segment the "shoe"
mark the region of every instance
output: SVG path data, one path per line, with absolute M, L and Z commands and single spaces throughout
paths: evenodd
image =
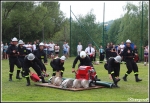
M 16 76 L 16 79 L 23 79 L 18 76 Z
M 10 81 L 12 81 L 11 77 L 9 80 Z
M 122 78 L 124 79 L 122 80 L 127 81 L 127 78 L 125 77 Z
M 138 76 L 135 76 L 135 81 L 138 82 L 143 80 L 141 79 L 139 79 Z
M 27 83 L 26 86 L 30 86 L 30 83 Z

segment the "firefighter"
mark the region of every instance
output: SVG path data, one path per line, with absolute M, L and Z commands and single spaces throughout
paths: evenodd
M 21 73 L 23 78 L 24 76 L 24 74 L 25 72 L 23 64 L 24 64 L 24 58 L 28 53 L 28 49 L 27 51 L 26 47 L 22 46 L 24 45 L 24 42 L 21 40 L 19 40 L 18 46 L 18 50 L 19 54 L 18 57 L 21 64 L 22 69 Z
M 134 71 L 135 79 L 136 82 L 142 81 L 142 79 L 139 79 L 138 76 L 138 67 L 136 63 L 135 61 L 134 63 L 134 58 L 135 54 L 133 49 L 132 49 L 130 45 L 131 43 L 132 42 L 128 39 L 126 42 L 126 46 L 123 51 L 122 55 L 125 60 L 127 69 L 127 71 L 124 76 L 123 79 L 125 81 L 127 81 L 127 77 L 132 71 L 133 70 Z
M 41 62 L 44 68 L 43 67 L 44 71 L 46 71 L 46 67 L 44 66 L 47 65 L 47 60 L 46 53 L 44 51 L 44 43 L 41 42 L 39 45 L 39 49 L 35 50 L 33 53 Z M 44 63 L 41 61 L 44 60 Z M 47 76 L 48 76 L 48 75 L 47 74 Z M 45 65 L 44 65 L 44 64 L 45 64 Z
M 111 79 L 113 79 L 113 81 L 116 87 L 120 87 L 117 85 L 118 81 L 120 81 L 119 77 L 120 71 L 120 63 L 122 58 L 120 57 L 122 56 L 115 56 L 117 57 L 112 57 L 108 59 L 107 64 L 108 64 L 107 67 L 110 80 Z
M 80 65 L 79 63 L 78 67 L 81 66 L 89 66 L 93 67 L 94 71 L 95 70 L 93 66 L 92 62 L 89 56 L 85 54 L 87 53 L 85 51 L 81 51 L 80 54 L 81 55 L 78 55 L 75 59 L 73 63 L 72 70 L 72 72 L 75 72 L 75 68 L 74 70 L 76 63 L 77 65 L 78 60 L 80 60 Z M 97 81 L 100 81 L 100 79 L 97 79 Z
M 27 81 L 27 85 L 25 86 L 29 86 L 30 84 L 29 73 L 31 73 L 29 69 L 31 66 L 33 68 L 38 75 L 39 77 L 42 81 L 42 83 L 47 83 L 44 79 L 43 74 L 42 76 L 42 72 L 46 73 L 43 68 L 44 68 L 42 64 L 38 58 L 32 53 L 31 53 L 27 55 L 26 55 L 24 59 L 24 63 L 25 77 Z
M 9 74 L 9 81 L 12 81 L 12 77 L 14 69 L 14 65 L 16 65 L 18 69 L 17 70 L 16 79 L 23 79 L 21 78 L 20 78 L 19 74 L 21 69 L 21 63 L 19 62 L 18 55 L 18 47 L 16 46 L 18 42 L 17 38 L 15 36 L 12 40 L 12 43 L 8 48 L 6 52 L 8 54 L 9 58 L 9 65 L 10 69 Z
M 63 73 L 65 69 L 63 66 L 64 64 L 64 62 L 66 58 L 65 56 L 61 56 L 61 58 L 57 57 L 56 57 L 50 62 L 50 66 L 53 68 L 53 72 L 52 76 L 55 76 L 56 74 L 56 72 L 60 72 L 60 76 L 63 77 Z

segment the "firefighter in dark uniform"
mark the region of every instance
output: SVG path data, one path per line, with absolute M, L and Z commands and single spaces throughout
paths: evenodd
M 122 56 L 118 56 L 114 57 L 110 57 L 107 62 L 107 64 L 108 64 L 106 68 L 108 71 L 109 77 L 111 80 L 112 78 L 115 85 L 115 87 L 120 87 L 117 85 L 118 81 L 120 81 L 119 77 L 120 71 L 120 63 L 122 58 L 120 57 Z
M 128 39 L 126 42 L 126 46 L 123 51 L 122 55 L 125 60 L 127 69 L 128 69 L 123 78 L 124 81 L 127 81 L 127 77 L 132 71 L 133 70 L 134 71 L 135 79 L 136 82 L 142 81 L 142 79 L 139 79 L 138 76 L 138 67 L 136 63 L 134 62 L 134 58 L 135 54 L 133 49 L 132 49 L 130 45 L 131 41 Z
M 92 62 L 89 56 L 85 54 L 87 53 L 85 51 L 81 51 L 80 54 L 81 55 L 78 55 L 75 59 L 73 63 L 72 70 L 72 72 L 75 72 L 75 66 L 77 63 L 79 59 L 80 61 L 80 65 L 79 63 L 78 67 L 83 66 L 89 66 L 93 67 L 94 71 L 95 70 L 93 66 Z M 96 81 L 100 81 L 100 79 L 96 79 L 98 80 Z M 98 78 L 98 76 L 96 77 Z
M 56 57 L 50 62 L 50 66 L 53 68 L 53 72 L 52 76 L 55 76 L 56 74 L 56 72 L 60 72 L 60 76 L 63 77 L 63 73 L 65 69 L 63 66 L 64 64 L 64 62 L 66 58 L 65 56 L 60 57 L 62 58 Z
M 27 51 L 26 47 L 22 46 L 24 45 L 24 42 L 21 40 L 19 40 L 18 46 L 18 50 L 19 54 L 18 57 L 21 64 L 22 69 L 21 73 L 23 78 L 24 76 L 25 70 L 24 69 L 24 65 L 23 67 L 24 63 L 24 58 L 28 53 L 28 49 Z
M 29 74 L 30 72 L 29 68 L 32 67 L 38 75 L 39 77 L 42 81 L 42 83 L 47 83 L 44 79 L 44 75 L 43 77 L 42 72 L 46 73 L 43 68 L 44 68 L 42 64 L 38 58 L 32 53 L 31 53 L 27 55 L 26 55 L 24 59 L 24 63 L 25 77 L 27 81 L 27 86 L 31 85 L 30 84 Z
M 39 45 L 39 49 L 35 50 L 33 53 L 41 62 L 44 68 L 43 68 L 46 72 L 46 68 L 44 64 L 48 65 L 47 64 L 47 59 L 46 54 L 43 49 L 44 49 L 44 43 L 40 43 Z M 41 61 L 44 60 L 44 63 Z M 47 74 L 47 76 L 48 76 L 48 75 Z
M 18 42 L 17 38 L 15 36 L 12 40 L 12 43 L 8 48 L 6 52 L 8 54 L 9 58 L 9 64 L 10 68 L 9 75 L 9 81 L 12 81 L 12 77 L 14 69 L 14 65 L 16 65 L 18 69 L 17 70 L 16 79 L 23 79 L 21 78 L 20 78 L 19 74 L 20 74 L 21 67 L 21 63 L 19 62 L 18 55 L 18 47 L 16 46 Z

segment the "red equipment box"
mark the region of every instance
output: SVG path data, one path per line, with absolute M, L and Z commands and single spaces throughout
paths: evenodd
M 90 66 L 80 66 L 77 71 L 76 74 L 76 79 L 82 79 L 91 80 L 95 80 L 96 78 L 96 73 L 94 69 Z

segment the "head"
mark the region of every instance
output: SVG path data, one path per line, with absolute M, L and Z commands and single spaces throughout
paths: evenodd
M 81 45 L 81 42 L 79 42 L 79 45 Z
M 27 58 L 29 61 L 33 61 L 35 59 L 35 55 L 33 53 L 29 53 L 31 54 L 28 54 Z
M 128 38 L 128 40 L 126 40 L 126 46 L 129 47 L 130 47 L 131 42 Z
M 101 45 L 100 48 L 103 48 Z
M 39 43 L 39 40 L 36 40 L 37 43 Z
M 120 63 L 122 58 L 120 57 L 122 56 L 117 56 L 113 59 L 115 59 L 115 63 Z
M 43 50 L 44 48 L 44 43 L 42 41 L 39 45 L 40 50 Z
M 36 44 L 36 41 L 34 41 L 34 44 Z
M 66 42 L 63 43 L 66 44 Z
M 64 62 L 66 58 L 65 56 L 61 56 L 60 60 L 62 60 L 59 62 L 63 63 L 64 63 Z
M 137 47 L 135 44 L 134 46 L 135 50 Z
M 57 42 L 55 45 L 56 46 L 58 46 Z
M 85 51 L 81 51 L 80 54 L 80 58 L 84 59 L 86 56 L 86 52 Z
M 87 45 L 90 47 L 92 47 L 92 44 L 90 43 Z
M 118 48 L 119 51 L 121 49 L 119 45 Z
M 12 44 L 15 45 L 19 44 L 18 43 L 18 40 L 15 36 L 12 40 Z
M 122 46 L 124 43 L 125 42 L 121 42 Z
M 7 45 L 7 43 L 4 44 Z
M 18 43 L 19 45 L 20 46 L 22 47 L 24 44 L 25 43 L 21 40 L 20 39 Z

